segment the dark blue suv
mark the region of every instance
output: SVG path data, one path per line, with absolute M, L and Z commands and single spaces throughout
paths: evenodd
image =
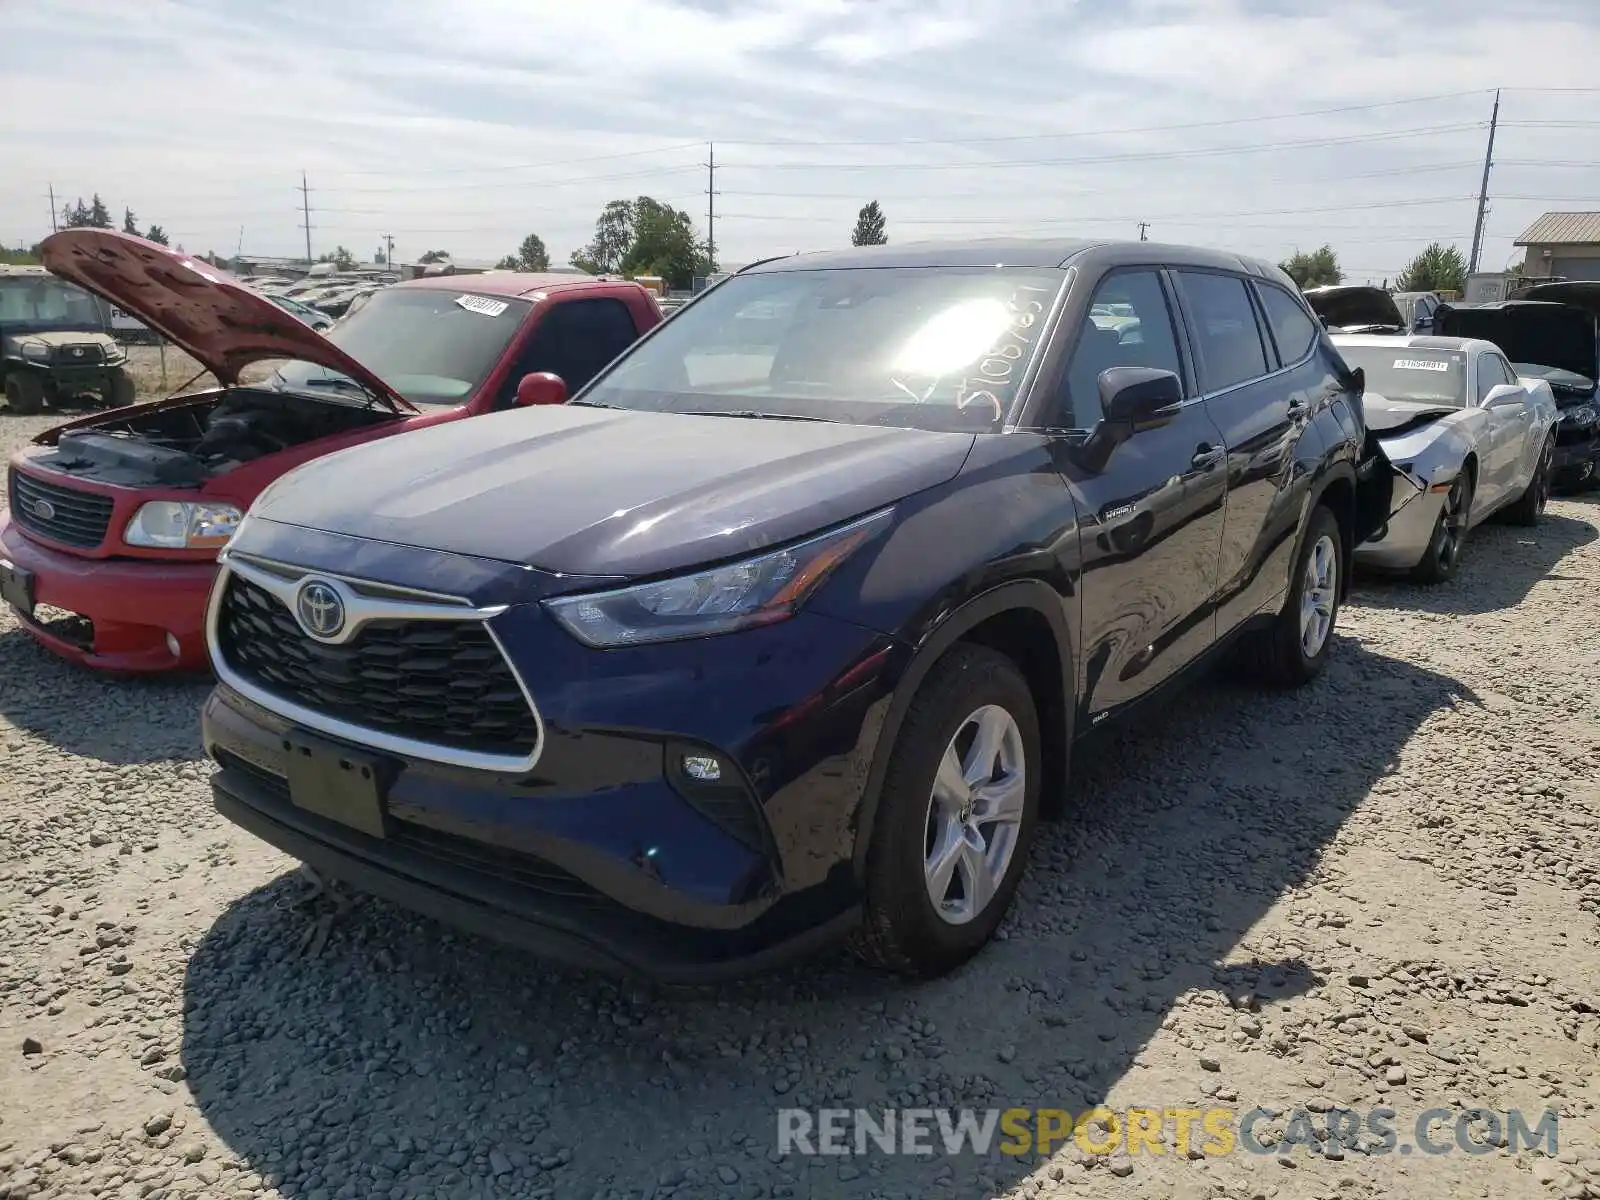
M 1306 683 L 1325 663 L 1353 549 L 1388 516 L 1389 468 L 1366 452 L 1358 373 L 1345 366 L 1290 280 L 1270 263 L 1155 243 L 996 241 L 804 254 L 752 266 L 713 287 L 628 351 L 568 404 L 464 421 L 331 455 L 288 474 L 260 497 L 225 552 L 208 617 L 217 684 L 203 715 L 218 807 L 230 819 L 337 880 L 554 956 L 685 981 L 731 975 L 843 936 L 870 960 L 917 976 L 949 971 L 985 944 L 1012 901 L 1038 817 L 1061 801 L 1074 745 L 1231 648 L 1271 683 Z

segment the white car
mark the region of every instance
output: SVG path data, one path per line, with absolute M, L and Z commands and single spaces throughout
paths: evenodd
M 1502 510 L 1520 524 L 1536 524 L 1549 499 L 1559 410 L 1547 381 L 1518 375 L 1496 344 L 1478 339 L 1380 334 L 1345 334 L 1330 338 L 1348 364 L 1365 374 L 1365 422 L 1395 469 L 1389 521 L 1356 551 L 1356 562 L 1381 569 L 1407 571 L 1420 582 L 1439 583 L 1455 576 L 1469 531 Z

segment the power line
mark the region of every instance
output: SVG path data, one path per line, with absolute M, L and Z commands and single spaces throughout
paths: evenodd
M 701 142 L 685 142 L 649 149 L 531 163 L 501 164 L 490 166 L 421 168 L 407 168 L 409 174 L 441 174 L 512 171 L 553 167 L 647 156 L 698 148 Z M 394 175 L 394 167 L 377 170 L 347 170 L 322 172 L 336 177 L 357 176 Z
M 1147 219 L 1176 222 L 1199 216 L 1208 216 L 1223 220 L 1280 215 L 1299 215 L 1425 206 L 1472 201 L 1472 194 L 1454 195 L 1367 203 L 1221 213 L 1182 213 L 1160 214 Z M 1011 217 L 952 217 L 896 218 L 896 224 L 967 224 L 1008 223 L 1021 220 L 1036 224 L 1123 223 L 1139 219 L 1127 214 L 1099 217 L 1069 216 L 1032 219 Z M 829 215 L 765 214 L 724 213 L 724 218 L 737 219 L 801 221 L 817 219 L 833 220 Z

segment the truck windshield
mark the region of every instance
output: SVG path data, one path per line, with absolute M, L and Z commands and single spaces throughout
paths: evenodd
M 413 404 L 455 406 L 471 397 L 504 354 L 532 305 L 524 299 L 427 288 L 391 288 L 372 294 L 367 302 L 329 330 L 327 339 L 361 363 Z M 344 378 L 337 373 L 311 363 L 292 361 L 277 368 L 281 387 L 324 391 L 328 380 Z
M 955 430 L 993 430 L 1004 424 L 1039 348 L 1046 319 L 1069 274 L 1056 269 L 914 267 L 776 271 L 733 277 L 681 311 L 604 375 L 576 401 L 627 409 L 773 416 Z
M 47 275 L 0 277 L 0 330 L 11 332 L 26 330 L 103 330 L 106 324 L 102 309 L 93 296 L 74 285 Z

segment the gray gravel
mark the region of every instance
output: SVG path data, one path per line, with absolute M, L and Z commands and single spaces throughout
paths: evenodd
M 1379 1196 L 1600 1196 L 1596 1071 L 1600 1050 L 1600 755 L 1597 500 L 1565 500 L 1536 532 L 1495 526 L 1475 534 L 1461 579 L 1439 591 L 1372 583 L 1348 612 L 1328 676 L 1307 692 L 1268 695 L 1225 680 L 1206 682 L 1081 768 L 1073 816 L 1045 832 L 1002 940 L 955 978 L 913 988 L 831 959 L 716 991 L 664 991 L 555 970 L 367 899 L 317 892 L 287 861 L 213 816 L 196 732 L 203 685 L 104 681 L 56 662 L 0 618 L 0 1197 L 562 1197 Z M 1268 1156 L 1090 1155 L 1071 1145 L 1048 1158 L 779 1158 L 776 1107 L 1092 1106 L 1394 1106 L 1404 1117 L 1436 1105 L 1561 1109 L 1561 1154 Z M 0 448 L 15 445 L 49 422 L 0 416 Z M 1257 1130 L 1265 1141 L 1288 1132 L 1283 1118 Z

